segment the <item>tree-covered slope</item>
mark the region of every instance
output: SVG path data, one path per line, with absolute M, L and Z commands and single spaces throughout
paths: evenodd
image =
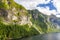
M 35 29 L 35 28 L 30 25 L 31 23 L 30 18 L 28 14 L 28 12 L 23 6 L 18 4 L 15 2 L 13 1 L 15 0 L 0 0 L 0 40 L 7 40 L 11 39 L 20 38 L 27 37 L 39 34 L 40 33 L 36 30 Z

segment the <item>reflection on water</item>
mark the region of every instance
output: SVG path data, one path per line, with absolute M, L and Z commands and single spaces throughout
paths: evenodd
M 45 34 L 32 37 L 20 39 L 23 40 L 60 40 L 60 33 L 52 33 L 48 34 Z

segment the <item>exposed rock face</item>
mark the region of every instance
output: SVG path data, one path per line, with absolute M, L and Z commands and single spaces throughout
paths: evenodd
M 8 14 L 9 13 L 5 10 L 1 8 L 0 9 L 0 16 L 2 16 L 6 17 Z
M 35 21 L 36 20 L 38 19 L 38 16 L 40 12 L 36 9 L 32 10 L 28 10 L 31 15 L 32 13 L 32 19 L 33 17 Z
M 6 21 L 8 17 L 7 18 L 8 14 L 7 10 L 5 10 L 1 8 L 0 9 L 0 17 L 3 17 Z
M 28 13 L 26 9 L 22 6 L 18 4 L 15 2 L 13 1 L 15 0 L 2 0 L 0 4 L 3 3 L 1 4 L 6 5 L 4 7 L 1 5 L 3 7 L 0 7 L 0 16 L 2 16 L 5 20 L 5 22 L 10 23 L 15 23 L 15 22 L 22 25 L 24 24 L 28 24 L 30 22 L 30 18 L 28 17 Z M 7 8 L 8 5 L 8 10 Z M 5 4 L 3 4 L 4 2 Z M 6 10 L 5 8 L 6 6 Z

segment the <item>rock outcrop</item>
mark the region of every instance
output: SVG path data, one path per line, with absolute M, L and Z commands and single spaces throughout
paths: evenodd
M 28 12 L 23 6 L 18 4 L 13 0 L 1 0 L 1 1 L 0 5 L 1 3 L 0 7 L 1 5 L 0 10 L 0 16 L 4 18 L 4 22 L 11 23 L 17 23 L 23 25 L 24 24 L 28 24 L 30 21 L 30 17 L 28 17 Z

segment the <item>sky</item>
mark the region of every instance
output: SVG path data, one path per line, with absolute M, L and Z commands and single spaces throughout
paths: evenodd
M 16 3 L 17 1 L 17 3 L 22 5 L 28 10 L 36 9 L 43 13 L 44 14 L 49 15 L 53 14 L 57 16 L 58 17 L 60 17 L 60 5 L 59 7 L 60 3 L 60 0 L 15 0 Z

